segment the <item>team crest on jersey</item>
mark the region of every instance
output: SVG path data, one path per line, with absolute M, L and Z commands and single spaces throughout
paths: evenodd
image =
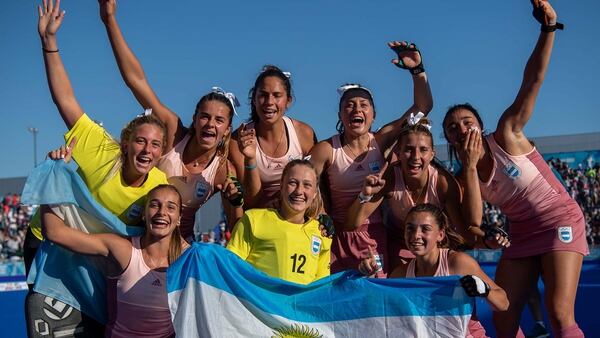
M 510 161 L 504 166 L 503 171 L 503 173 L 508 177 L 513 180 L 517 179 L 521 174 L 521 169 L 514 163 Z
M 317 255 L 320 253 L 322 242 L 321 238 L 318 237 L 314 235 L 312 236 L 311 245 L 311 252 L 313 255 Z
M 141 206 L 136 204 L 132 204 L 129 209 L 127 213 L 127 217 L 129 220 L 133 220 L 138 219 L 141 215 L 142 211 L 142 207 Z
M 572 227 L 570 226 L 559 226 L 557 232 L 558 230 L 558 237 L 560 241 L 564 243 L 568 243 L 572 242 L 573 238 Z
M 369 165 L 370 170 L 372 173 L 376 173 L 380 171 L 381 167 L 380 166 L 379 161 L 372 161 L 374 162 L 370 162 Z
M 197 181 L 195 187 L 195 194 L 197 199 L 202 199 L 205 195 L 208 190 L 208 187 L 207 183 L 199 181 Z

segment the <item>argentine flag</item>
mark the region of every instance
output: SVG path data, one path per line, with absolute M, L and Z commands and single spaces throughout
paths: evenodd
M 354 270 L 336 274 L 307 285 L 301 285 L 270 277 L 254 268 L 234 254 L 219 246 L 211 244 L 194 243 L 167 271 L 167 286 L 169 305 L 177 337 L 465 337 L 468 323 L 472 313 L 474 300 L 466 295 L 455 276 L 447 277 L 408 279 L 367 279 Z

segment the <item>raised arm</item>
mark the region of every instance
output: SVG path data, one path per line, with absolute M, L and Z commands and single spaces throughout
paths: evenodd
M 129 263 L 131 255 L 131 245 L 128 240 L 115 234 L 88 234 L 76 229 L 71 228 L 46 205 L 41 205 L 42 230 L 45 238 L 74 252 L 86 255 L 96 255 L 114 259 L 121 269 L 121 271 L 125 269 Z
M 427 77 L 422 64 L 422 60 L 420 52 L 415 45 L 407 42 L 393 41 L 387 44 L 391 49 L 397 53 L 397 58 L 391 62 L 400 68 L 408 69 L 412 76 L 413 84 L 414 102 L 404 114 L 399 118 L 383 126 L 375 135 L 377 142 L 385 154 L 393 145 L 398 138 L 404 120 L 410 116 L 410 114 L 416 115 L 421 111 L 425 116 L 430 112 L 433 107 L 433 101 L 431 91 Z
M 497 125 L 496 139 L 505 150 L 514 155 L 522 154 L 530 150 L 532 146 L 530 144 L 523 133 L 523 129 L 530 118 L 532 114 L 537 96 L 543 82 L 550 60 L 555 35 L 554 31 L 549 31 L 556 27 L 557 16 L 553 8 L 547 1 L 539 0 L 532 0 L 534 14 L 542 25 L 542 29 L 535 47 L 526 65 L 521 86 L 515 100 L 502 115 Z
M 41 40 L 47 79 L 52 98 L 60 113 L 63 120 L 70 130 L 82 115 L 83 111 L 76 98 L 67 73 L 62 62 L 59 52 L 56 34 L 63 21 L 66 12 L 60 10 L 60 0 L 53 4 L 53 0 L 44 0 L 43 6 L 38 5 L 38 12 L 39 16 L 38 25 L 38 30 Z
M 384 166 L 380 172 L 376 174 L 366 175 L 361 192 L 353 202 L 348 210 L 345 225 L 346 230 L 353 230 L 357 229 L 363 224 L 365 219 L 369 217 L 381 204 L 386 193 L 392 188 L 394 181 L 392 177 L 394 170 L 392 166 L 388 167 L 388 162 L 385 162 Z
M 246 128 L 246 124 L 242 124 L 232 136 L 230 143 L 229 154 L 229 158 L 234 166 L 239 179 L 243 183 L 244 191 L 244 208 L 248 209 L 256 207 L 260 202 L 258 199 L 260 195 L 261 181 L 257 166 L 256 155 L 256 146 L 258 142 L 256 138 L 255 128 Z
M 116 19 L 116 0 L 99 0 L 100 8 L 100 16 L 105 26 L 119 70 L 123 79 L 143 108 L 153 108 L 153 113 L 167 126 L 167 145 L 165 151 L 169 151 L 174 145 L 176 141 L 183 137 L 186 130 L 178 116 L 162 103 L 156 95 L 148 82 L 141 64 L 127 44 L 122 34 Z

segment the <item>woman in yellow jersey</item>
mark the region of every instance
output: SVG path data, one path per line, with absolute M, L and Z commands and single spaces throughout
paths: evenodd
M 65 135 L 65 139 L 70 145 L 69 150 L 79 167 L 78 172 L 97 201 L 121 219 L 125 224 L 134 225 L 140 222 L 147 192 L 159 184 L 167 183 L 166 176 L 155 167 L 163 151 L 166 140 L 165 125 L 152 115 L 145 114 L 130 121 L 121 132 L 120 143 L 108 134 L 104 128 L 92 120 L 83 110 L 76 98 L 67 73 L 60 57 L 56 35 L 65 14 L 59 10 L 59 0 L 55 5 L 50 0 L 44 8 L 40 8 L 38 26 L 50 92 L 62 118 L 69 130 Z M 39 212 L 32 220 L 28 234 L 29 243 L 42 239 Z M 29 267 L 36 250 L 29 250 L 25 256 Z M 35 245 L 31 244 L 25 246 L 30 248 Z M 63 148 L 62 155 L 68 150 Z
M 280 190 L 281 200 L 279 209 L 252 209 L 247 211 L 234 227 L 231 239 L 227 248 L 260 270 L 273 277 L 277 277 L 292 282 L 303 284 L 307 284 L 329 275 L 329 266 L 331 239 L 324 237 L 319 229 L 319 223 L 315 218 L 320 208 L 320 195 L 316 170 L 308 160 L 297 159 L 289 162 L 283 170 Z
M 127 224 L 132 225 L 140 223 L 147 193 L 157 185 L 167 183 L 166 175 L 154 167 L 163 152 L 166 141 L 165 125 L 152 115 L 145 114 L 134 119 L 121 131 L 120 143 L 109 135 L 104 128 L 92 120 L 83 110 L 77 100 L 60 56 L 56 34 L 63 21 L 65 12 L 60 10 L 60 0 L 55 3 L 51 0 L 38 7 L 39 17 L 38 26 L 49 88 L 53 99 L 65 124 L 69 130 L 65 135 L 65 139 L 70 146 L 59 151 L 60 155 L 72 156 L 78 165 L 78 172 L 97 201 Z M 28 271 L 42 238 L 40 216 L 38 212 L 32 220 L 25 242 L 25 260 Z M 86 323 L 84 332 L 91 334 L 99 330 Z

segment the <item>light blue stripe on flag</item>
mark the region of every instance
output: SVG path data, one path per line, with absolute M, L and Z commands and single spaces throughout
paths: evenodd
M 315 330 L 324 336 L 352 336 L 359 337 L 384 335 L 401 336 L 396 330 L 404 330 L 407 336 L 465 336 L 466 326 L 473 310 L 473 300 L 465 294 L 456 277 L 405 279 L 368 279 L 353 271 L 341 273 L 325 278 L 308 285 L 299 285 L 268 276 L 256 270 L 234 254 L 218 246 L 195 243 L 167 271 L 169 302 L 177 336 L 187 337 L 208 335 L 227 336 L 257 336 L 273 335 L 281 331 L 296 330 Z
M 92 259 L 86 256 L 73 253 L 45 240 L 38 250 L 28 277 L 28 283 L 35 283 L 34 290 L 39 293 L 50 296 L 74 307 L 89 315 L 100 322 L 106 322 L 106 286 L 104 274 L 97 269 Z M 138 227 L 130 227 L 126 225 L 96 201 L 79 175 L 62 161 L 47 160 L 34 169 L 27 179 L 22 195 L 22 203 L 32 205 L 41 204 L 70 205 L 66 208 L 71 212 L 84 215 L 86 220 L 91 220 L 86 224 L 76 224 L 81 229 L 86 229 L 89 233 L 100 232 L 111 232 L 123 235 L 134 236 L 140 235 L 143 229 Z M 94 229 L 90 227 L 93 220 Z

